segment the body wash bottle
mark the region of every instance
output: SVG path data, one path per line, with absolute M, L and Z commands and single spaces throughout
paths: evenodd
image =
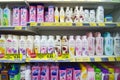
M 59 15 L 58 7 L 55 7 L 55 22 L 59 22 L 59 18 L 60 14 Z
M 86 36 L 82 36 L 82 56 L 88 56 L 88 39 L 87 41 Z
M 70 36 L 69 39 L 69 51 L 70 55 L 75 56 L 75 41 L 73 36 Z
M 64 22 L 65 16 L 64 8 L 62 7 L 60 7 L 60 22 Z

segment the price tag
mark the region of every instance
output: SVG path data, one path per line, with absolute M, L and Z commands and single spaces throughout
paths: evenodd
M 22 26 L 17 26 L 13 29 L 16 30 L 22 30 Z
M 105 27 L 105 23 L 98 23 L 98 26 L 103 27 Z
M 30 58 L 26 58 L 26 62 L 30 62 Z
M 14 61 L 15 60 L 13 54 L 6 54 L 4 58 L 7 60 L 13 60 Z
M 99 61 L 103 61 L 102 60 L 100 57 L 95 57 L 95 62 Z
M 47 56 L 47 58 L 55 58 L 55 54 L 53 53 L 48 53 Z
M 77 21 L 76 26 L 81 27 L 83 26 L 83 23 L 78 22 Z
M 56 23 L 52 22 L 44 22 L 39 24 L 42 26 L 49 26 L 47 27 L 52 26 L 56 26 Z
M 68 22 L 69 23 L 63 22 L 59 24 L 61 25 L 59 26 L 68 26 L 72 27 L 72 23 Z
M 68 53 L 64 54 L 62 54 L 62 59 L 65 59 L 70 58 L 70 54 Z
M 31 27 L 36 26 L 37 26 L 37 23 L 35 22 L 31 22 L 30 25 Z
M 108 60 L 111 61 L 115 61 L 115 58 L 113 57 L 108 57 Z
M 70 58 L 71 63 L 72 62 L 75 62 L 75 58 Z
M 91 22 L 90 25 L 90 27 L 94 27 L 98 25 L 94 22 Z
M 120 21 L 118 24 L 117 22 L 117 27 L 120 27 Z
M 79 62 L 90 62 L 90 58 L 88 57 L 80 57 L 82 58 L 77 58 L 76 61 Z
M 41 54 L 37 54 L 37 57 L 40 59 L 45 59 L 46 58 L 46 54 L 44 53 L 39 53 Z
M 119 61 L 120 61 L 120 57 L 116 57 L 116 60 Z

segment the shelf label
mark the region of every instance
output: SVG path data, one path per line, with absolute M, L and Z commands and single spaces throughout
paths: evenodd
M 101 61 L 103 60 L 99 57 L 95 57 L 95 62 L 97 61 Z
M 31 22 L 30 25 L 31 27 L 36 26 L 37 26 L 37 22 Z
M 76 26 L 81 27 L 83 26 L 83 23 L 78 22 L 77 21 Z
M 82 57 L 80 58 L 76 58 L 76 61 L 79 62 L 90 62 L 90 58 L 88 57 Z
M 90 22 L 90 27 L 94 27 L 98 25 L 94 22 Z
M 119 61 L 120 61 L 120 57 L 116 57 L 116 60 Z
M 22 26 L 17 26 L 13 29 L 16 30 L 22 30 Z
M 56 23 L 52 22 L 43 22 L 39 24 L 42 26 L 56 26 Z
M 117 27 L 120 27 L 120 21 L 118 24 L 117 22 Z
M 111 61 L 115 61 L 115 58 L 113 57 L 108 57 L 108 60 Z
M 68 22 L 62 22 L 61 21 L 60 26 L 67 26 L 70 27 L 68 26 L 72 27 L 72 23 Z
M 103 27 L 105 27 L 105 23 L 98 23 L 98 26 Z

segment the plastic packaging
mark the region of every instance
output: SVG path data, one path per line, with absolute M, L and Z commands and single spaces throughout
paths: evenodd
M 32 6 L 32 4 L 29 9 L 29 22 L 36 22 L 36 14 L 37 10 L 36 12 L 36 6 Z
M 48 9 L 48 14 L 49 22 L 54 22 L 54 6 L 49 6 Z
M 0 42 L 0 57 L 4 57 L 4 56 L 6 53 L 6 40 L 5 35 L 1 35 Z
M 62 39 L 62 43 L 61 41 L 62 47 L 62 54 L 67 54 L 68 52 L 68 41 L 67 36 L 63 36 Z
M 38 35 L 36 35 L 34 41 L 34 50 L 35 54 L 39 54 L 40 52 L 40 36 Z
M 39 23 L 44 22 L 44 6 L 42 5 L 37 5 L 37 22 Z

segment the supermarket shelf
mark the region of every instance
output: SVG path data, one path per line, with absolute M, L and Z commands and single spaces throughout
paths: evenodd
M 35 32 L 27 29 L 27 27 L 23 27 L 19 26 L 17 27 L 0 27 L 0 34 L 18 34 L 22 35 L 25 34 L 23 35 L 28 34 L 37 34 Z

